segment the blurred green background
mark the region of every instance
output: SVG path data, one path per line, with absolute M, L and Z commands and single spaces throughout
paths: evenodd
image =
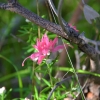
M 5 86 L 7 90 L 10 90 L 12 87 L 12 91 L 9 94 L 8 98 L 16 98 L 21 96 L 25 97 L 26 96 L 30 93 L 31 85 L 31 77 L 30 79 L 31 68 L 26 66 L 30 64 L 29 63 L 24 67 L 21 66 L 23 59 L 29 55 L 31 50 L 27 48 L 30 48 L 32 44 L 32 42 L 28 40 L 32 39 L 35 44 L 35 41 L 38 36 L 37 26 L 36 25 L 31 23 L 27 23 L 25 18 L 9 11 L 7 11 L 0 9 L 0 87 Z M 89 24 L 84 17 L 83 12 L 82 12 L 79 17 L 77 21 L 74 25 L 76 26 L 80 33 L 84 31 L 86 33 L 85 36 L 91 39 L 95 39 L 99 40 L 100 26 L 99 27 L 95 26 L 100 22 L 98 22 L 95 24 Z M 81 0 L 64 0 L 63 8 L 62 11 L 62 15 L 64 19 L 68 22 L 70 22 L 71 18 L 73 17 L 73 13 L 74 13 L 80 1 Z M 37 13 L 37 9 L 36 0 L 19 0 L 20 4 L 27 8 L 35 13 Z M 44 0 L 38 0 L 39 4 L 39 12 L 40 16 L 44 16 L 44 18 L 50 20 L 48 10 Z M 88 0 L 88 5 L 92 7 L 99 13 L 100 13 L 100 0 Z M 72 61 L 74 61 L 75 57 L 73 50 L 71 48 L 69 53 L 71 57 Z M 53 0 L 57 8 L 57 5 L 59 0 Z M 18 82 L 18 75 L 16 71 L 16 70 L 20 73 L 20 77 Z M 25 87 L 21 91 L 25 94 L 21 94 L 21 92 L 19 92 L 21 87 Z M 0 2 L 7 2 L 7 0 L 0 0 Z M 41 27 L 41 32 L 43 35 L 43 30 Z M 76 45 L 74 49 L 77 49 Z M 66 66 L 68 66 L 67 63 Z M 21 81 L 20 79 L 21 77 Z

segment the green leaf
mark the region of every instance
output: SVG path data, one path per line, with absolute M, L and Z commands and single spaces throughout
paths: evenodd
M 51 88 L 49 87 L 44 88 L 41 92 L 42 93 L 47 91 Z
M 49 85 L 47 86 L 51 87 L 50 82 L 49 83 L 46 79 L 42 78 L 42 79 L 46 85 Z
M 34 86 L 35 98 L 38 100 L 38 92 L 36 86 Z
M 95 73 L 83 70 L 77 70 L 78 73 L 89 74 L 95 76 L 100 77 L 100 74 Z
M 38 72 L 36 71 L 40 69 L 40 67 L 41 67 L 46 63 L 43 63 L 39 65 L 33 70 L 36 72 Z
M 73 69 L 74 68 L 62 67 L 58 69 L 62 71 L 74 72 Z

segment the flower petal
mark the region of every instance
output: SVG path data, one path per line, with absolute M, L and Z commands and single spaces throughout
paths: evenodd
M 58 40 L 57 36 L 52 42 L 52 47 L 54 47 Z
M 59 50 L 64 49 L 64 45 L 60 45 L 56 46 L 56 47 L 52 49 L 52 52 L 55 52 Z
M 49 43 L 49 39 L 47 35 L 45 33 L 42 38 L 41 42 L 45 42 L 47 45 Z
M 79 30 L 76 29 L 76 26 L 74 26 L 69 23 L 69 26 L 78 32 Z
M 31 54 L 29 57 L 31 60 L 36 61 L 35 59 L 37 59 L 40 55 L 40 53 L 38 52 Z
M 38 60 L 38 64 L 41 64 L 42 60 L 46 57 L 44 55 L 40 55 L 42 56 L 39 56 Z

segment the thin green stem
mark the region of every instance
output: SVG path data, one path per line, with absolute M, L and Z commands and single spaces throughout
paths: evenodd
M 78 78 L 78 75 L 76 73 L 78 72 L 76 72 L 71 60 L 68 52 L 64 43 L 63 38 L 62 41 L 64 45 L 66 52 L 68 56 L 69 61 L 73 70 L 73 72 L 77 81 L 81 92 L 82 98 L 84 98 L 84 100 L 86 100 L 83 92 Z
M 20 90 L 20 95 L 22 98 L 22 90 L 23 86 L 21 78 L 19 74 L 19 72 L 17 68 L 17 66 L 16 66 L 8 59 L 2 55 L 0 55 L 0 58 L 2 58 L 8 62 L 13 66 L 17 73 L 18 79 Z
M 51 75 L 50 68 L 49 64 L 47 64 L 47 68 L 50 79 L 51 86 L 53 86 L 52 76 Z
M 36 0 L 37 2 L 37 14 L 39 17 L 39 7 L 38 0 Z M 40 40 L 40 32 L 41 34 L 40 30 L 40 26 L 38 26 L 38 36 Z
M 51 86 L 51 90 L 54 85 L 53 84 L 52 75 L 51 77 L 50 67 L 52 67 L 48 64 L 47 63 L 47 68 L 50 79 Z M 53 94 L 53 99 L 54 97 L 54 92 Z
M 68 35 L 68 31 L 65 27 L 61 16 L 61 12 L 62 8 L 63 0 L 60 0 L 58 4 L 58 20 L 60 24 L 62 27 L 63 31 L 65 31 Z M 73 65 L 68 52 L 64 43 L 65 42 L 63 42 L 65 49 L 68 56 L 69 61 L 73 70 L 73 72 L 75 76 L 79 86 L 81 93 L 83 99 L 84 97 L 84 100 L 85 100 L 85 97 L 82 90 L 79 80 Z M 61 40 L 63 41 L 63 39 Z

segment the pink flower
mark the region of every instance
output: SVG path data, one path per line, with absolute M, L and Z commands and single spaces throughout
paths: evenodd
M 78 32 L 79 30 L 76 29 L 76 26 L 73 26 L 69 23 L 68 25 L 72 28 Z
M 48 55 L 50 55 L 51 52 L 55 52 L 59 50 L 64 48 L 64 46 L 62 45 L 56 46 L 56 44 L 58 40 L 57 36 L 54 40 L 49 40 L 49 39 L 45 33 L 40 41 L 40 39 L 37 39 L 37 41 L 36 45 L 32 46 L 38 51 L 32 54 L 23 60 L 25 61 L 22 62 L 22 66 L 24 66 L 24 62 L 29 58 L 34 61 L 37 61 L 38 64 L 40 64 L 44 58 Z

